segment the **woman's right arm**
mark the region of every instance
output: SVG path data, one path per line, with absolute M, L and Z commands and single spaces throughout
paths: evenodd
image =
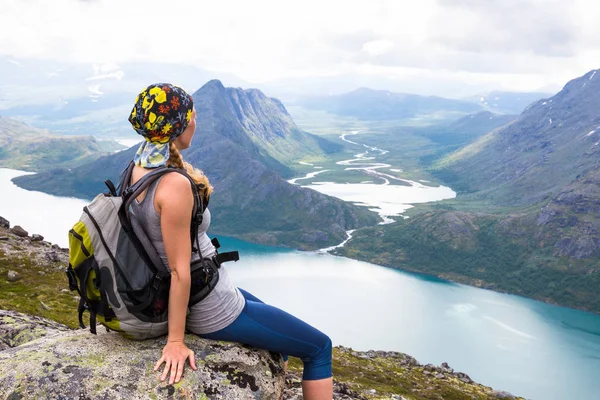
M 160 213 L 161 230 L 166 253 L 171 273 L 168 313 L 168 338 L 162 354 L 154 369 L 156 371 L 164 361 L 165 367 L 161 376 L 161 381 L 165 380 L 170 371 L 169 385 L 180 381 L 187 358 L 189 359 L 192 369 L 196 370 L 194 354 L 184 343 L 185 326 L 191 281 L 190 271 L 191 253 L 191 242 L 190 233 L 193 204 L 193 197 L 190 183 L 187 178 L 177 173 L 169 173 L 162 178 L 157 188 L 155 199 L 155 203 Z

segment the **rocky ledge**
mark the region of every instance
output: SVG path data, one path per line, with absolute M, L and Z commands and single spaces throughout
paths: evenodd
M 204 340 L 194 335 L 187 335 L 186 344 L 196 353 L 197 371 L 187 368 L 181 382 L 172 386 L 158 380 L 160 372 L 153 372 L 153 367 L 167 338 L 142 341 L 131 341 L 117 334 L 104 332 L 95 336 L 84 330 L 73 330 L 53 322 L 13 312 L 0 311 L 0 343 L 7 348 L 0 352 L 0 398 L 16 400 L 21 399 L 61 398 L 66 399 L 145 399 L 170 398 L 193 399 L 279 399 L 284 387 L 283 363 L 280 355 L 246 347 L 237 344 Z
M 63 271 L 69 259 L 65 250 L 46 242 L 10 232 L 8 227 L 0 225 L 0 265 L 0 399 L 58 398 L 65 399 L 276 399 L 301 400 L 302 362 L 291 356 L 288 373 L 284 375 L 279 355 L 237 344 L 204 340 L 192 335 L 187 336 L 186 341 L 196 354 L 198 370 L 193 372 L 188 366 L 183 381 L 173 386 L 159 382 L 152 368 L 160 354 L 165 338 L 139 342 L 129 341 L 114 333 L 104 333 L 94 336 L 84 329 L 75 329 L 78 299 L 68 288 Z M 456 400 L 521 399 L 512 395 L 473 382 L 468 375 L 455 371 L 445 363 L 440 366 L 419 364 L 414 358 L 402 353 L 378 351 L 359 352 L 346 347 L 335 347 L 333 353 L 334 399 Z M 18 274 L 18 279 L 9 281 L 10 271 Z

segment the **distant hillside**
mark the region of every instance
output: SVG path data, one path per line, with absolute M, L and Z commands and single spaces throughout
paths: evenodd
M 279 100 L 265 96 L 262 92 L 256 89 L 225 88 L 220 81 L 212 80 L 207 83 L 193 95 L 197 113 L 197 135 L 201 136 L 208 132 L 215 132 L 242 146 L 250 155 L 267 167 L 277 172 L 285 178 L 294 175 L 288 166 L 304 158 L 318 158 L 332 152 L 340 151 L 342 147 L 327 140 L 300 130 L 295 124 L 285 107 Z
M 340 95 L 317 97 L 308 97 L 298 101 L 297 104 L 310 109 L 323 110 L 336 115 L 355 117 L 364 120 L 388 120 L 408 118 L 424 114 L 430 114 L 440 112 L 451 112 L 465 114 L 476 113 L 483 110 L 482 106 L 466 101 L 449 99 L 432 96 L 427 97 L 411 94 L 397 93 L 381 90 L 374 90 L 366 88 L 361 88 L 354 91 Z
M 456 199 L 431 205 L 410 218 L 391 225 L 361 229 L 339 253 L 399 268 L 431 274 L 449 279 L 495 290 L 519 294 L 541 300 L 600 313 L 600 297 L 597 290 L 600 285 L 600 133 L 600 76 L 594 70 L 568 83 L 561 92 L 549 99 L 533 103 L 517 120 L 487 134 L 475 142 L 444 158 L 435 167 L 438 177 L 460 193 Z
M 494 129 L 501 127 L 515 120 L 519 116 L 513 115 L 500 115 L 492 113 L 488 111 L 483 111 L 476 114 L 468 115 L 446 125 L 437 125 L 414 129 L 414 133 L 421 135 L 430 139 L 439 145 L 446 146 L 442 149 L 455 148 L 468 144 Z
M 231 84 L 242 85 L 244 81 L 231 75 L 223 73 L 216 74 L 194 66 L 177 63 L 164 63 L 132 62 L 120 64 L 78 63 L 63 61 L 20 59 L 0 55 L 0 114 L 19 118 L 37 127 L 48 129 L 57 134 L 74 135 L 86 135 L 92 130 L 97 137 L 112 138 L 126 136 L 132 132 L 127 119 L 136 95 L 146 86 L 154 82 L 170 82 L 180 86 L 191 92 L 197 90 L 202 83 L 217 77 Z
M 102 155 L 124 147 L 113 141 L 104 141 L 100 142 L 91 136 L 66 137 L 52 134 L 45 130 L 37 129 L 14 119 L 0 116 L 0 167 L 33 171 L 46 170 L 50 167 L 72 166 L 85 161 L 90 161 Z
M 588 169 L 597 167 L 600 155 L 600 115 L 598 111 L 600 103 L 600 75 L 596 76 L 596 71 L 591 71 L 584 76 L 571 81 L 557 94 L 550 99 L 538 101 L 525 110 L 515 122 L 501 129 L 491 132 L 472 144 L 441 160 L 434 168 L 440 178 L 454 188 L 464 192 L 477 192 L 479 198 L 484 198 L 497 204 L 509 206 L 526 206 L 547 199 Z
M 198 114 L 198 127 L 191 148 L 183 152 L 186 160 L 205 171 L 216 190 L 210 202 L 213 217 L 211 231 L 263 243 L 306 249 L 315 249 L 340 243 L 346 236 L 345 230 L 378 223 L 378 217 L 368 210 L 289 183 L 281 176 L 287 167 L 269 155 L 263 144 L 289 145 L 299 151 L 297 137 L 306 138 L 306 149 L 314 149 L 318 141 L 310 142 L 312 135 L 301 133 L 291 134 L 295 126 L 278 101 L 273 100 L 263 103 L 262 94 L 253 91 L 225 90 L 219 82 L 210 82 L 194 94 Z M 15 178 L 14 182 L 22 187 L 59 195 L 83 197 L 89 199 L 105 189 L 104 180 L 110 178 L 116 181 L 119 173 L 133 157 L 137 148 L 132 149 L 104 157 L 75 169 L 56 169 L 45 173 Z M 244 105 L 239 107 L 230 104 L 234 99 Z M 251 113 L 251 118 L 246 118 L 242 113 Z M 277 110 L 269 109 L 275 105 Z M 294 156 L 301 157 L 297 151 Z
M 506 114 L 519 114 L 531 104 L 541 99 L 552 97 L 552 93 L 532 92 L 513 92 L 493 91 L 489 93 L 474 96 L 464 99 L 479 104 L 484 108 L 484 109 L 495 113 Z

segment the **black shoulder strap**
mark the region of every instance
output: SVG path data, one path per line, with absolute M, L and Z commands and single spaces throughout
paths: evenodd
M 123 173 L 118 192 L 123 198 L 123 204 L 119 212 L 122 224 L 126 221 L 131 224 L 129 213 L 127 213 L 133 201 L 154 182 L 161 177 L 170 172 L 176 172 L 188 178 L 192 187 L 192 191 L 194 198 L 194 203 L 192 211 L 191 232 L 192 249 L 196 252 L 200 251 L 197 241 L 198 226 L 201 224 L 206 205 L 196 184 L 191 177 L 185 170 L 177 168 L 164 166 L 156 168 L 138 180 L 134 185 L 130 185 L 134 163 L 132 161 Z
M 133 159 L 126 168 L 121 172 L 120 179 L 119 183 L 117 188 L 118 196 L 122 196 L 124 189 L 130 185 L 133 170 L 135 163 L 134 165 Z

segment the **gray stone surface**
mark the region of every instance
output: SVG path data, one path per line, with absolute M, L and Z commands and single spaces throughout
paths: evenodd
M 7 272 L 7 276 L 6 278 L 8 282 L 16 282 L 20 280 L 21 278 L 20 274 L 18 272 L 10 270 L 10 271 Z
M 28 236 L 28 232 L 18 225 L 17 225 L 10 229 L 10 232 L 20 237 L 26 237 Z
M 159 380 L 160 372 L 153 372 L 153 367 L 160 355 L 166 339 L 162 338 L 138 342 L 127 339 L 116 333 L 107 333 L 100 329 L 97 337 L 84 330 L 68 330 L 59 324 L 39 318 L 2 311 L 0 315 L 0 398 L 48 398 L 57 396 L 62 398 L 143 399 L 172 398 L 193 399 L 280 399 L 284 388 L 284 379 L 281 356 L 232 343 L 204 340 L 194 335 L 186 335 L 186 343 L 195 353 L 198 370 L 194 371 L 187 365 L 182 381 L 174 386 Z

